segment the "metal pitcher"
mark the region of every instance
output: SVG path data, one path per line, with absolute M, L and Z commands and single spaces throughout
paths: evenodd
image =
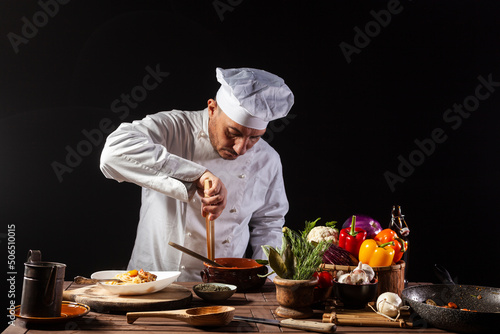
M 61 263 L 53 262 L 41 262 L 41 252 L 38 250 L 29 250 L 28 257 L 25 267 L 22 293 L 20 313 L 21 317 L 60 317 L 63 293 L 63 287 L 66 265 Z

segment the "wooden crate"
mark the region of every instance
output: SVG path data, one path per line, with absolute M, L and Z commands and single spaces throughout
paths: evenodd
M 405 262 L 400 260 L 397 264 L 389 266 L 381 267 L 372 267 L 378 280 L 377 296 L 384 292 L 394 292 L 400 296 L 404 288 L 404 282 Z M 337 277 L 337 271 L 341 270 L 347 273 L 355 269 L 358 266 L 347 266 L 328 264 L 322 264 L 321 268 L 328 271 L 335 277 Z

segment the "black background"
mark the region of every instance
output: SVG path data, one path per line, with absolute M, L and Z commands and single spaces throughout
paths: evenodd
M 287 120 L 274 123 L 265 137 L 282 157 L 287 194 L 290 202 L 287 225 L 300 230 L 305 220 L 337 221 L 341 224 L 354 213 L 371 215 L 386 228 L 393 203 L 401 205 L 411 230 L 408 280 L 438 282 L 432 270 L 434 263 L 444 264 L 458 283 L 498 286 L 498 223 L 496 215 L 500 182 L 498 150 L 500 110 L 500 31 L 498 3 L 491 1 L 227 1 L 72 1 L 58 5 L 57 12 L 43 21 L 42 7 L 37 1 L 6 1 L 0 3 L 0 56 L 1 234 L 2 270 L 8 274 L 7 236 L 15 234 L 16 298 L 20 301 L 23 265 L 28 249 L 41 249 L 44 259 L 67 263 L 67 278 L 106 269 L 125 268 L 133 246 L 140 204 L 140 187 L 105 179 L 98 168 L 104 135 L 98 124 L 108 118 L 115 128 L 121 121 L 131 121 L 165 109 L 201 110 L 218 89 L 214 67 L 259 67 L 282 76 L 294 92 L 296 102 Z M 148 66 L 170 74 L 125 114 L 113 113 L 112 102 L 141 85 Z M 473 101 L 482 76 L 498 85 L 479 91 L 490 96 L 480 101 L 460 124 L 442 118 L 455 104 Z M 388 172 L 398 174 L 399 156 L 419 164 L 391 189 L 384 175 Z M 442 129 L 444 142 L 435 143 L 430 154 L 420 153 L 415 140 L 427 142 L 436 128 Z M 55 162 L 65 165 L 69 149 L 85 152 L 59 179 L 53 168 Z M 36 34 L 17 45 L 11 41 L 13 34 L 23 39 L 23 18 L 39 24 Z M 383 27 L 373 18 L 391 3 L 397 6 Z M 360 46 L 348 62 L 339 45 L 345 42 L 353 47 Z M 369 40 L 361 41 L 358 31 L 369 27 Z M 96 133 L 92 145 L 82 131 Z

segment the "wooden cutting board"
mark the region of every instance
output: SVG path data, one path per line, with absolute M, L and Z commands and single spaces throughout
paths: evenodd
M 63 296 L 63 300 L 72 301 L 85 304 L 91 307 L 92 311 L 103 313 L 108 312 L 122 312 L 141 311 L 168 310 L 188 308 L 192 299 L 192 294 L 190 290 L 177 284 L 172 284 L 164 289 L 155 293 L 151 294 L 136 296 L 122 296 L 114 295 L 98 285 L 85 286 L 85 287 L 64 291 Z

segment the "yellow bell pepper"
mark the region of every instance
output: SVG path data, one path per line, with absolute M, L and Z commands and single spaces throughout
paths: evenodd
M 394 257 L 395 251 L 390 245 L 394 246 L 394 241 L 383 243 L 377 241 L 373 239 L 367 239 L 361 244 L 359 252 L 359 261 L 363 263 L 367 264 L 372 267 L 387 266 L 391 265 Z

